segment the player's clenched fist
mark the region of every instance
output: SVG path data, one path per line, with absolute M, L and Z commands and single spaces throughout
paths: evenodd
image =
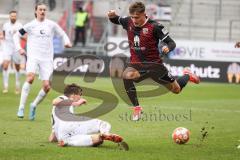
M 167 54 L 169 52 L 169 48 L 167 46 L 163 46 L 162 48 L 162 52 L 165 54 Z
M 107 12 L 107 16 L 110 18 L 113 18 L 117 16 L 116 12 L 114 11 L 116 10 L 111 10 Z
M 66 48 L 71 48 L 72 46 L 72 44 L 70 43 L 66 44 L 63 46 Z

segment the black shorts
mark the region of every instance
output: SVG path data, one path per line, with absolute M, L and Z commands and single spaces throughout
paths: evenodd
M 139 82 L 143 80 L 148 78 L 152 78 L 155 82 L 162 84 L 166 84 L 171 83 L 175 81 L 175 79 L 164 65 L 160 63 L 161 64 L 130 64 L 132 63 L 128 64 L 128 67 L 131 67 L 137 70 L 140 74 L 140 78 L 139 78 L 133 81 L 138 82 Z

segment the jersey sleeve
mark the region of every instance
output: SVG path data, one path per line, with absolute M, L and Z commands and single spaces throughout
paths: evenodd
M 20 38 L 26 34 L 24 33 L 28 33 L 23 29 L 25 28 L 22 27 L 18 30 L 19 31 L 14 34 L 13 35 L 13 41 L 17 52 L 18 51 L 21 49 L 22 49 L 22 47 L 20 43 Z
M 31 25 L 32 24 L 28 23 L 26 24 L 19 29 L 19 32 L 21 36 L 24 36 L 25 33 L 29 33 L 30 31 Z
M 130 17 L 119 17 L 119 23 L 124 27 L 122 28 L 127 29 L 128 28 L 128 24 Z
M 123 17 L 117 16 L 113 18 L 110 18 L 110 21 L 115 24 L 122 25 L 124 29 L 127 29 L 128 25 L 128 24 L 130 17 Z
M 70 99 L 66 96 L 64 95 L 60 95 L 62 96 L 57 97 L 62 100 L 62 101 Z M 69 112 L 73 114 L 74 114 L 74 107 L 71 105 L 69 108 Z
M 65 32 L 58 24 L 54 22 L 54 30 L 55 34 L 63 38 L 64 44 L 64 45 L 72 43 L 70 41 L 70 40 Z
M 66 100 L 69 98 L 64 95 L 62 95 L 58 97 L 59 99 Z
M 169 34 L 168 30 L 164 26 L 160 24 L 156 24 L 154 27 L 154 36 L 158 39 L 162 41 L 167 38 Z
M 18 29 L 24 28 L 22 27 L 24 26 L 20 23 L 18 23 Z

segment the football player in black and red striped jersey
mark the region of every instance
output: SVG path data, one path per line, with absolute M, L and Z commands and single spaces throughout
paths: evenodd
M 155 21 L 148 18 L 145 12 L 145 5 L 141 2 L 135 2 L 130 5 L 129 10 L 130 16 L 126 17 L 121 17 L 116 14 L 115 10 L 110 10 L 107 14 L 111 22 L 115 24 L 122 25 L 127 32 L 130 50 L 130 62 L 128 66 L 123 73 L 123 78 L 125 89 L 134 107 L 133 120 L 139 120 L 141 116 L 142 109 L 139 105 L 138 101 L 135 87 L 134 82 L 139 82 L 147 78 L 151 78 L 158 83 L 163 85 L 172 92 L 177 94 L 181 92 L 182 88 L 190 81 L 198 84 L 200 80 L 196 75 L 192 74 L 189 70 L 185 70 L 183 76 L 177 79 L 174 78 L 163 64 L 160 55 L 158 45 L 160 41 L 167 45 L 162 47 L 162 52 L 166 54 L 173 50 L 176 46 L 175 42 L 169 35 L 169 33 L 165 27 L 159 23 Z

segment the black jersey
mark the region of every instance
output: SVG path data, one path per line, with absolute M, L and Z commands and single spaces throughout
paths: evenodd
M 158 47 L 159 41 L 163 41 L 169 37 L 168 32 L 164 26 L 157 22 L 150 19 L 146 19 L 146 22 L 140 27 L 136 27 L 133 23 L 131 19 L 131 17 L 127 17 L 123 18 L 124 17 L 117 17 L 113 19 L 110 19 L 113 23 L 122 25 L 123 27 L 127 32 L 128 39 L 130 48 L 130 56 L 131 54 L 130 61 L 132 63 L 138 63 L 147 62 L 162 63 L 162 60 L 159 55 L 159 49 Z M 173 48 L 169 47 L 170 49 L 171 50 L 175 48 L 175 42 L 173 46 Z

